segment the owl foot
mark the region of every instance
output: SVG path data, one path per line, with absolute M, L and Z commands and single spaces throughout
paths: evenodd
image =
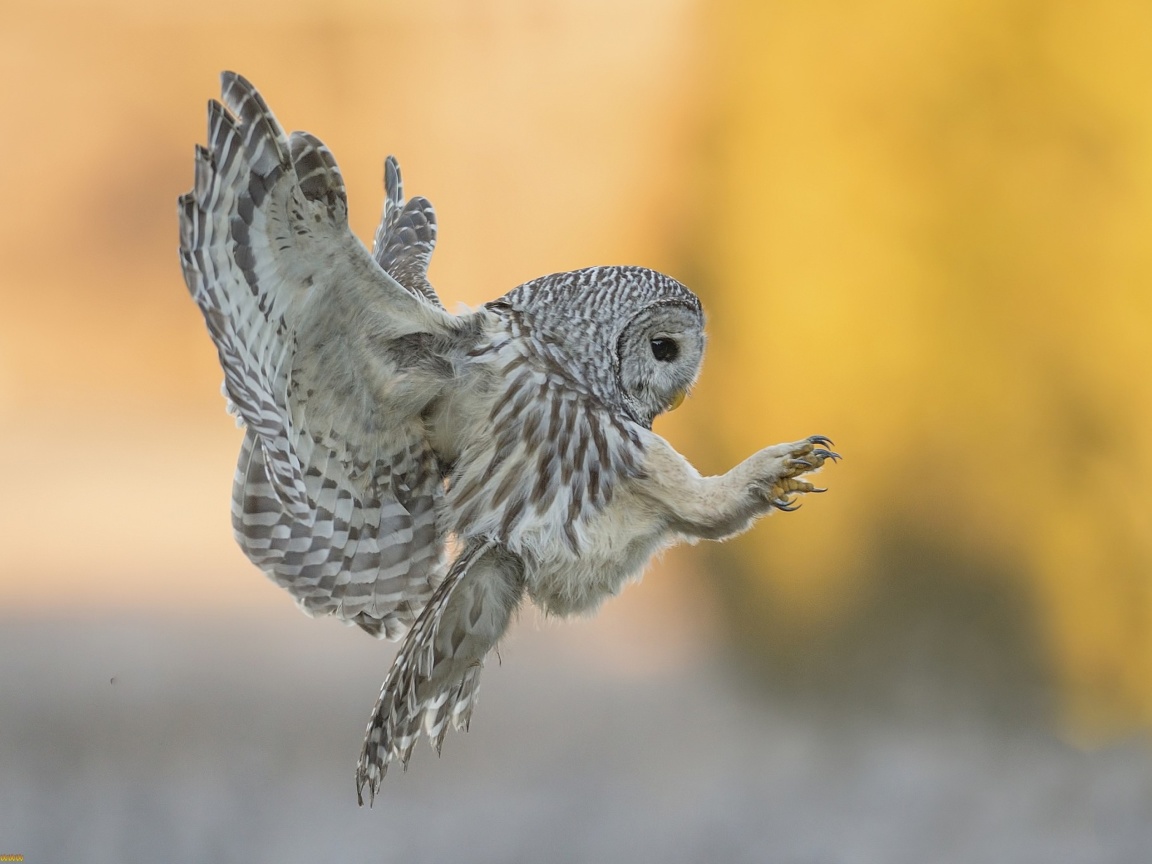
M 787 512 L 799 509 L 800 503 L 796 496 L 806 493 L 821 493 L 827 490 L 816 486 L 800 477 L 822 467 L 826 460 L 838 461 L 842 456 L 829 449 L 834 444 L 825 436 L 815 435 L 801 441 L 776 446 L 764 451 L 775 463 L 772 470 L 765 479 L 757 484 L 757 491 L 771 507 Z

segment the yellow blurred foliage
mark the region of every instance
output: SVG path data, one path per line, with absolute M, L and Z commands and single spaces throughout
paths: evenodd
M 834 436 L 847 459 L 823 476 L 832 492 L 736 545 L 746 573 L 771 573 L 799 621 L 850 608 L 885 565 L 876 538 L 896 534 L 966 557 L 996 562 L 1033 596 L 1076 733 L 1090 735 L 1152 721 L 1152 388 L 1148 373 L 1152 311 L 1152 6 L 1132 0 L 1098 2 L 771 2 L 732 0 L 718 17 L 714 31 L 716 131 L 711 141 L 712 189 L 700 217 L 711 241 L 700 263 L 712 335 L 707 375 L 699 390 L 729 459 L 765 443 L 818 432 Z
M 442 232 L 431 275 L 449 304 L 484 300 L 541 273 L 599 263 L 638 263 L 667 270 L 698 288 L 710 318 L 711 348 L 695 398 L 661 426 L 704 470 L 721 471 L 760 446 L 815 433 L 833 435 L 847 460 L 824 474 L 831 491 L 795 514 L 775 517 L 724 550 L 740 559 L 749 597 L 768 586 L 801 628 L 850 616 L 883 575 L 892 536 L 981 564 L 986 580 L 1014 580 L 1030 598 L 1076 729 L 1087 733 L 1152 723 L 1152 387 L 1146 375 L 1152 296 L 1152 6 L 1135 0 L 986 2 L 693 0 L 492 0 L 395 3 L 354 0 L 169 4 L 54 0 L 10 5 L 0 26 L 0 114 L 6 123 L 0 216 L 0 472 L 7 484 L 0 511 L 7 542 L 0 596 L 8 606 L 58 613 L 149 601 L 181 608 L 287 601 L 243 560 L 229 538 L 227 496 L 237 437 L 223 415 L 217 361 L 177 270 L 175 198 L 191 184 L 192 143 L 204 140 L 203 106 L 222 68 L 237 68 L 263 89 L 285 126 L 313 130 L 334 150 L 348 183 L 354 230 L 368 239 L 378 213 L 382 156 L 399 156 L 409 191 L 435 202 Z

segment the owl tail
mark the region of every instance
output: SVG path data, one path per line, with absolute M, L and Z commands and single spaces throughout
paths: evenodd
M 406 767 L 416 740 L 423 730 L 438 751 L 449 726 L 466 731 L 474 704 L 484 658 L 501 638 L 524 594 L 523 561 L 493 542 L 473 541 L 464 549 L 409 632 L 385 680 L 368 725 L 356 773 L 357 797 L 362 806 L 364 787 L 368 787 L 370 806 L 390 763 L 397 760 Z

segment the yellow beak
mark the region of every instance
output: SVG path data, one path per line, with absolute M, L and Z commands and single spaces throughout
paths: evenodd
M 682 390 L 675 394 L 667 410 L 672 411 L 678 408 L 684 402 L 687 390 Z

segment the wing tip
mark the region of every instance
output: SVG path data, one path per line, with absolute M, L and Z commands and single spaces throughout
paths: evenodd
M 402 175 L 398 161 L 394 155 L 390 154 L 385 158 L 384 169 L 384 188 L 388 202 L 398 208 L 403 204 L 403 184 Z
M 227 89 L 235 85 L 248 90 L 256 90 L 250 81 L 241 74 L 231 70 L 222 70 L 219 75 L 221 88 L 222 92 Z
M 222 101 L 243 126 L 249 129 L 255 128 L 262 131 L 253 141 L 250 133 L 246 134 L 245 146 L 254 164 L 266 162 L 266 158 L 256 141 L 265 140 L 271 149 L 270 158 L 286 169 L 291 163 L 287 135 L 258 89 L 241 74 L 226 70 L 220 74 Z M 272 165 L 264 165 L 263 170 L 270 170 Z

